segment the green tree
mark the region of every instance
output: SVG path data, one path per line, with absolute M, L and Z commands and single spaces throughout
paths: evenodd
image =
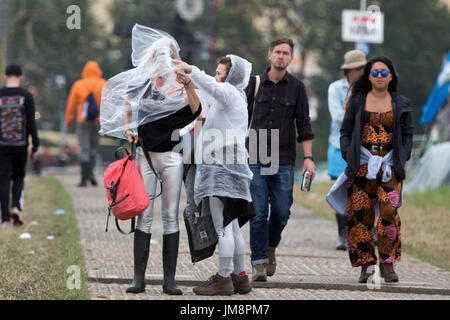
M 426 1 L 420 0 L 406 1 L 368 1 L 368 5 L 374 4 L 379 6 L 385 16 L 384 43 L 380 44 L 371 44 L 370 56 L 385 55 L 392 59 L 399 72 L 399 91 L 411 99 L 416 107 L 422 106 L 425 102 L 432 89 L 442 63 L 442 57 L 449 50 L 450 38 L 450 14 L 447 7 L 441 2 L 437 0 Z M 340 77 L 339 67 L 342 63 L 343 54 L 354 47 L 353 43 L 341 42 L 340 14 L 343 9 L 358 9 L 359 1 L 346 0 L 337 2 L 327 0 L 321 1 L 322 7 L 318 7 L 314 1 L 304 0 L 305 21 L 310 27 L 304 38 L 305 46 L 314 50 L 319 50 L 320 54 L 319 64 L 334 80 Z M 415 119 L 419 118 L 421 110 L 417 108 Z M 312 30 L 322 28 L 324 32 L 316 32 Z M 321 16 L 323 21 L 318 21 L 317 16 Z
M 450 48 L 450 14 L 447 6 L 438 0 L 412 0 L 408 1 L 390 0 L 373 1 L 367 0 L 367 6 L 378 5 L 385 18 L 384 33 L 384 44 L 371 44 L 369 58 L 378 55 L 384 55 L 390 57 L 394 63 L 399 73 L 399 92 L 411 99 L 415 110 L 413 117 L 415 128 L 415 133 L 422 133 L 427 130 L 419 124 L 421 109 L 431 92 L 442 64 L 443 58 Z M 326 147 L 330 117 L 328 112 L 327 101 L 327 88 L 331 82 L 344 76 L 339 68 L 343 61 L 343 56 L 346 51 L 354 49 L 354 43 L 341 41 L 341 13 L 343 9 L 359 10 L 360 0 L 323 0 L 319 1 L 309 0 L 278 1 L 270 0 L 259 5 L 259 12 L 269 9 L 275 13 L 274 21 L 281 21 L 281 28 L 274 28 L 272 32 L 289 34 L 300 42 L 305 50 L 318 53 L 318 63 L 323 73 L 310 79 L 309 86 L 319 94 L 319 118 L 313 125 L 313 129 L 316 136 L 314 142 L 314 153 L 320 159 L 326 159 Z M 298 75 L 303 78 L 302 74 Z
M 110 14 L 114 23 L 114 29 L 113 33 L 121 53 L 120 55 L 121 61 L 120 65 L 124 69 L 128 69 L 133 67 L 131 63 L 131 35 L 132 27 L 137 23 L 165 31 L 169 33 L 168 27 L 170 24 L 170 15 L 174 9 L 174 1 L 138 0 L 115 0 L 110 7 Z
M 191 22 L 182 20 L 177 13 L 175 1 L 141 0 L 116 0 L 111 9 L 112 15 L 116 25 L 116 30 L 123 35 L 130 37 L 131 27 L 136 23 L 142 24 L 165 31 L 172 35 L 180 45 L 182 58 L 189 62 L 197 65 L 209 73 L 214 73 L 217 59 L 221 56 L 230 53 L 240 55 L 250 60 L 253 64 L 254 73 L 260 73 L 264 68 L 265 64 L 266 44 L 261 40 L 261 36 L 252 23 L 252 19 L 255 15 L 255 11 L 251 9 L 252 1 L 244 0 L 218 0 L 214 1 L 204 0 L 204 10 L 202 16 Z M 126 52 L 125 60 L 127 60 L 130 52 L 130 40 L 121 41 L 122 52 Z
M 59 129 L 60 115 L 71 86 L 80 77 L 83 66 L 89 59 L 98 61 L 104 72 L 105 78 L 119 71 L 113 60 L 114 46 L 109 39 L 109 35 L 105 34 L 102 27 L 97 23 L 92 15 L 90 6 L 93 1 L 83 0 L 16 0 L 11 2 L 11 11 L 10 31 L 8 45 L 8 61 L 22 64 L 26 80 L 25 84 L 36 88 L 37 111 L 41 112 L 41 118 L 38 122 L 40 127 L 52 129 Z M 81 10 L 81 29 L 70 30 L 67 26 L 67 19 L 71 16 L 67 12 L 67 8 L 71 5 L 77 5 Z M 63 75 L 66 79 L 66 85 L 58 87 L 55 82 L 55 75 Z
M 252 62 L 252 74 L 258 74 L 264 71 L 266 64 L 267 42 L 265 42 L 260 32 L 255 27 L 252 20 L 257 16 L 252 6 L 252 1 L 242 0 L 221 1 L 205 1 L 205 10 L 203 15 L 196 23 L 196 30 L 206 35 L 207 42 L 205 47 L 210 53 L 209 65 L 204 67 L 212 72 L 215 71 L 217 60 L 220 57 L 230 53 L 241 56 Z

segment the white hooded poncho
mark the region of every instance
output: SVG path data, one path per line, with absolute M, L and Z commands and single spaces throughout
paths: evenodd
M 200 93 L 207 101 L 210 107 L 205 123 L 197 140 L 195 154 L 195 161 L 197 167 L 194 190 L 194 199 L 197 206 L 204 197 L 217 196 L 239 199 L 244 199 L 251 203 L 250 185 L 253 175 L 248 165 L 248 153 L 245 146 L 245 142 L 248 124 L 247 100 L 244 90 L 247 86 L 250 77 L 252 65 L 245 59 L 232 55 L 227 55 L 231 58 L 232 66 L 224 83 L 216 82 L 215 78 L 208 75 L 194 66 L 189 76 L 198 88 Z

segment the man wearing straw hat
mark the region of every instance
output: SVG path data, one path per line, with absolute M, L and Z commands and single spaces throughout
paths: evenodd
M 344 71 L 344 77 L 330 84 L 328 90 L 328 105 L 331 118 L 328 153 L 327 152 L 328 164 L 328 174 L 333 181 L 344 171 L 347 165 L 341 154 L 340 145 L 340 130 L 344 116 L 344 108 L 346 100 L 349 95 L 351 86 L 363 73 L 364 67 L 366 64 L 366 58 L 363 52 L 356 50 L 352 50 L 345 53 L 344 58 L 344 63 L 340 69 Z M 339 241 L 335 250 L 346 250 L 346 216 L 336 213 L 336 217 L 338 225 Z

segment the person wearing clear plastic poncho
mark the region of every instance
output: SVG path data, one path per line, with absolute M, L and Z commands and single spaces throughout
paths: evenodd
M 175 40 L 169 35 L 163 32 L 135 24 L 132 35 L 132 60 L 136 68 L 126 71 L 108 80 L 102 93 L 101 124 L 101 134 L 122 138 L 126 136 L 130 143 L 133 140 L 141 146 L 137 156 L 137 165 L 149 196 L 153 199 L 156 194 L 158 180 L 162 180 L 161 209 L 163 225 L 163 269 L 164 273 L 163 292 L 172 295 L 182 295 L 181 290 L 176 286 L 175 279 L 179 240 L 178 214 L 183 172 L 183 162 L 182 155 L 176 151 L 179 143 L 177 132 L 197 118 L 201 112 L 201 105 L 189 78 L 184 75 L 176 76 L 176 70 L 171 60 L 179 57 L 179 48 Z M 130 293 L 139 293 L 145 291 L 145 272 L 149 255 L 151 232 L 155 200 L 152 200 L 150 206 L 138 217 L 136 230 L 134 236 L 134 278 L 131 285 L 126 291 Z M 149 155 L 153 168 L 147 160 L 144 152 Z
M 244 59 L 234 55 L 228 55 L 219 60 L 215 78 L 207 75 L 202 71 L 181 61 L 174 60 L 179 72 L 186 72 L 210 106 L 207 117 L 196 143 L 195 158 L 197 169 L 195 178 L 194 195 L 195 202 L 201 209 L 202 215 L 211 213 L 218 236 L 219 258 L 219 271 L 204 285 L 194 288 L 195 293 L 201 295 L 229 295 L 236 292 L 247 293 L 251 291 L 251 285 L 245 270 L 245 256 L 246 244 L 240 229 L 248 221 L 255 216 L 251 201 L 249 188 L 253 174 L 248 166 L 248 155 L 245 144 L 248 122 L 247 100 L 244 91 L 248 83 L 251 71 L 251 63 Z M 234 267 L 233 274 L 231 268 L 233 262 Z

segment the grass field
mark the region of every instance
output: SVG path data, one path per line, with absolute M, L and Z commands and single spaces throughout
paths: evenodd
M 70 196 L 55 178 L 48 176 L 31 176 L 26 177 L 24 218 L 29 225 L 18 227 L 11 226 L 6 229 L 0 229 L 0 300 L 60 300 L 89 299 L 85 270 L 82 257 L 77 225 Z M 406 253 L 450 271 L 450 188 L 443 187 L 437 190 L 405 196 L 403 205 L 399 210 L 402 226 L 402 248 Z M 299 184 L 295 185 L 294 198 L 296 203 L 312 210 L 318 215 L 335 222 L 334 213 L 327 203 L 325 197 L 333 182 L 313 183 L 310 193 L 301 192 Z M 73 270 L 70 266 L 81 269 L 80 278 L 81 288 L 70 290 L 67 283 L 73 284 Z M 25 232 L 31 233 L 31 239 L 25 240 L 18 237 Z M 65 215 L 54 215 L 56 209 L 65 209 Z M 52 241 L 47 238 L 53 236 Z
M 47 176 L 38 177 L 29 175 L 25 180 L 25 207 L 23 213 L 23 217 L 29 224 L 18 228 L 11 225 L 8 229 L 0 229 L 0 300 L 62 300 L 89 299 L 86 284 L 86 275 L 82 258 L 77 225 L 70 196 L 55 178 Z M 31 239 L 18 239 L 22 233 L 31 233 Z M 54 215 L 56 209 L 65 209 L 65 215 Z M 68 289 L 80 283 L 80 289 Z
M 436 190 L 413 194 L 404 196 L 403 206 L 399 209 L 399 213 L 402 224 L 402 249 L 407 253 L 420 259 L 428 262 L 443 269 L 450 270 L 450 187 L 442 187 Z M 336 221 L 334 212 L 325 200 L 325 196 L 333 184 L 332 182 L 322 182 L 312 184 L 310 193 L 301 192 L 299 184 L 294 187 L 294 198 L 296 203 L 312 210 L 317 214 L 327 219 Z M 337 241 L 337 227 L 336 229 L 336 243 Z

